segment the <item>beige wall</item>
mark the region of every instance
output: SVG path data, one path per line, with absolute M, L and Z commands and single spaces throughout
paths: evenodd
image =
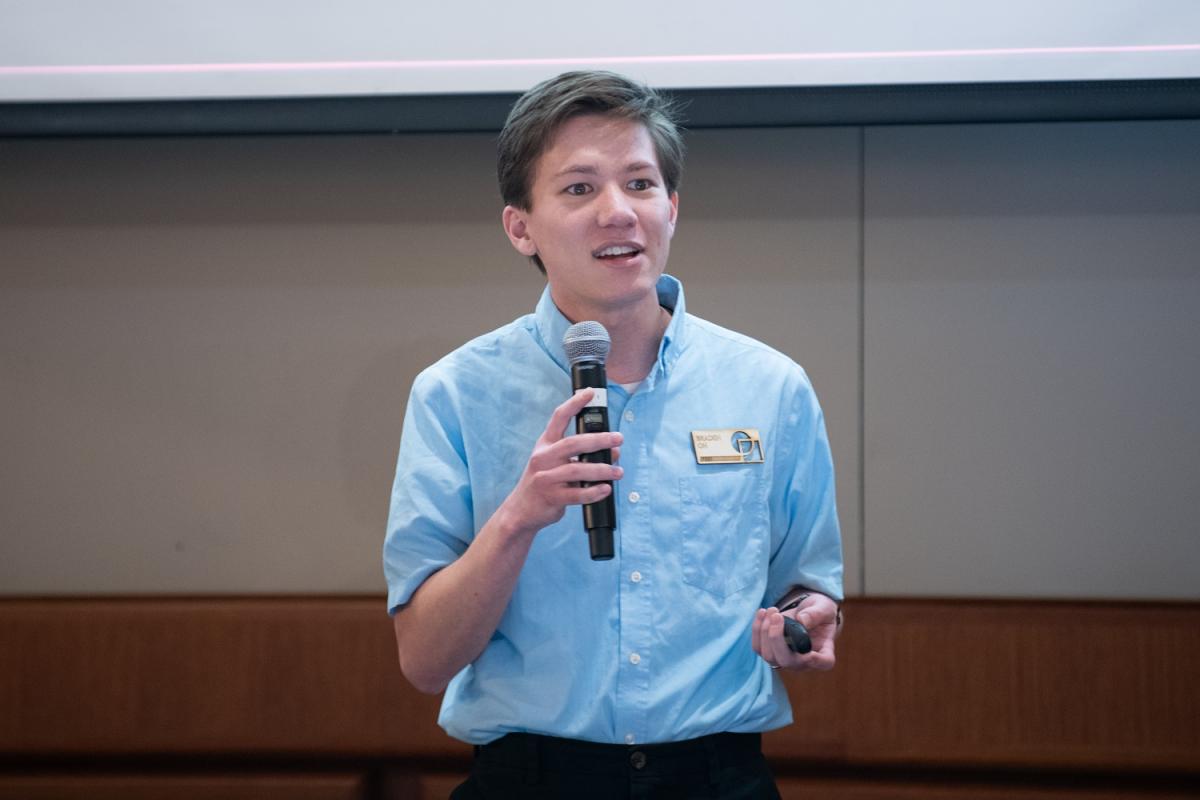
M 532 308 L 540 276 L 508 247 L 499 227 L 490 135 L 0 140 L 0 593 L 374 592 L 383 589 L 378 554 L 407 387 L 419 369 L 466 339 Z M 1198 122 L 1120 124 L 731 130 L 693 132 L 671 270 L 685 279 L 691 311 L 763 339 L 805 364 L 823 401 L 835 448 L 850 593 L 1200 597 L 1200 552 L 1182 493 L 1196 478 L 1187 456 L 1200 450 L 1200 433 L 1187 403 L 1197 388 L 1200 226 Z M 996 394 L 999 385 L 1036 408 L 1037 426 Z
M 1199 480 L 1200 418 L 1195 412 L 1200 371 L 1200 122 L 984 126 L 871 130 L 867 133 L 865 304 L 866 584 L 873 593 L 958 595 L 985 592 L 1026 597 L 1200 597 L 1200 545 L 1195 500 Z

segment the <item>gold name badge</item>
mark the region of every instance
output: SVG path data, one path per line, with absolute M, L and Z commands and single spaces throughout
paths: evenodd
M 691 435 L 697 463 L 702 464 L 731 463 L 764 463 L 763 447 L 758 429 L 742 428 L 740 429 L 728 429 L 692 431 Z

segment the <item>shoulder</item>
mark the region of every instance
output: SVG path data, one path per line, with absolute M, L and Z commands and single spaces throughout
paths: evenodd
M 510 372 L 513 359 L 522 357 L 526 351 L 537 346 L 534 334 L 533 314 L 521 317 L 499 328 L 471 339 L 421 371 L 413 381 L 412 392 L 414 398 L 458 390 L 486 384 Z
M 752 374 L 759 380 L 780 380 L 794 389 L 811 390 L 811 383 L 803 367 L 789 356 L 758 340 L 688 313 L 688 328 L 687 351 L 696 357 L 718 360 L 723 368 Z

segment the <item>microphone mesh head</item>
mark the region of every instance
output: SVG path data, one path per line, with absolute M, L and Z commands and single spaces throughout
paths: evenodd
M 563 337 L 563 345 L 569 362 L 573 364 L 584 361 L 592 361 L 604 363 L 611 347 L 609 334 L 602 324 L 594 321 L 583 321 L 570 326 Z

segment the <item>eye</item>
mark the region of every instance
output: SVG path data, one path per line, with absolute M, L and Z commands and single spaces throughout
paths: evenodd
M 631 180 L 628 185 L 630 189 L 637 191 L 644 191 L 648 190 L 654 186 L 653 182 L 651 180 L 643 178 Z
M 567 195 L 580 196 L 590 193 L 591 187 L 585 183 L 576 183 L 568 186 L 563 190 Z

